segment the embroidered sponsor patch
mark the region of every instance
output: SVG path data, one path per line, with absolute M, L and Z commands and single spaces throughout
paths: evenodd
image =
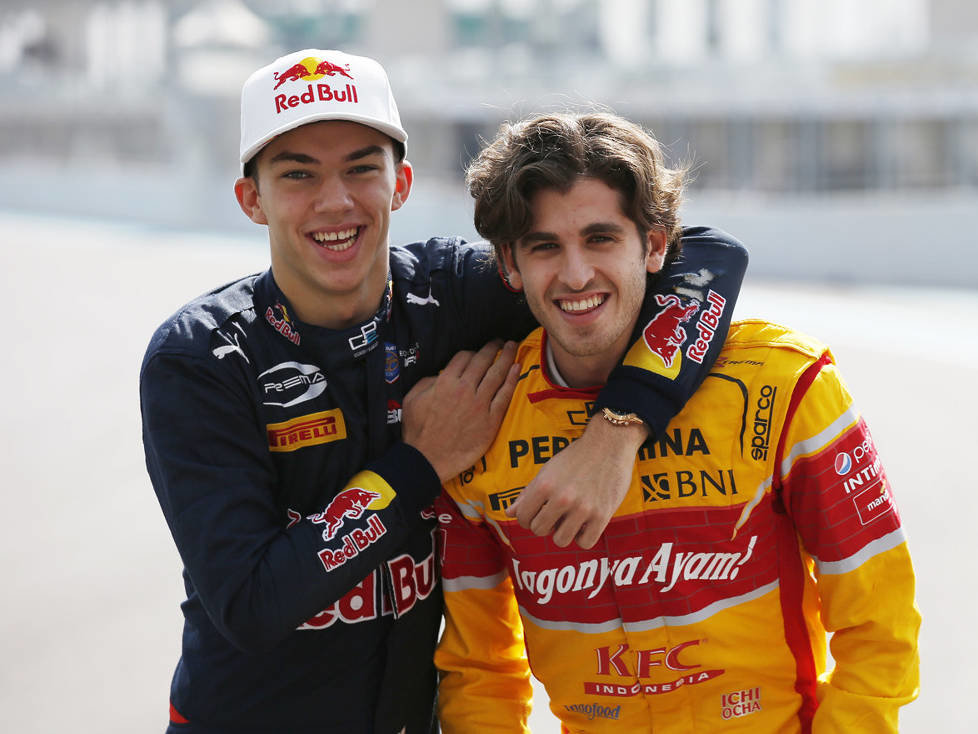
M 290 452 L 306 447 L 344 439 L 347 435 L 343 414 L 339 408 L 305 415 L 283 422 L 267 424 L 266 427 L 269 450 L 275 452 Z
M 400 364 L 397 346 L 391 343 L 385 343 L 385 381 L 389 384 L 393 383 L 400 377 Z

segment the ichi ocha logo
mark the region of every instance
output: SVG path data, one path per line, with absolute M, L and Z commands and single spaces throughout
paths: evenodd
M 334 77 L 338 75 L 353 80 L 348 64 L 341 66 L 324 59 L 308 57 L 286 69 L 273 75 L 277 83 L 272 91 L 276 91 L 287 82 L 307 82 L 305 90 L 297 94 L 289 95 L 283 92 L 274 96 L 276 114 L 301 105 L 317 102 L 329 102 L 359 104 L 356 84 L 348 83 L 342 89 L 326 83 L 314 83 L 326 77 Z

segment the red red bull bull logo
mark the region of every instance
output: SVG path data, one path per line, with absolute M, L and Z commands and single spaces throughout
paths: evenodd
M 276 83 L 273 89 L 274 92 L 287 83 L 306 82 L 306 89 L 298 94 L 289 95 L 285 93 L 278 94 L 274 98 L 277 114 L 306 103 L 321 102 L 358 103 L 356 84 L 346 83 L 342 89 L 334 83 L 313 83 L 325 78 L 333 78 L 342 77 L 354 81 L 349 64 L 339 65 L 324 59 L 308 57 L 286 69 L 273 74 Z
M 362 516 L 370 503 L 380 498 L 380 494 L 360 488 L 354 487 L 340 492 L 323 511 L 308 518 L 313 523 L 326 525 L 322 533 L 323 539 L 327 541 L 332 539 L 344 522 L 344 518 L 348 517 L 356 519 Z
M 310 81 L 317 80 L 325 76 L 332 76 L 339 74 L 351 80 L 355 78 L 349 73 L 350 69 L 349 64 L 341 66 L 324 59 L 320 60 L 313 57 L 309 57 L 282 72 L 277 72 L 273 75 L 277 83 L 272 91 L 276 90 L 286 82 L 303 80 Z
M 337 494 L 324 510 L 308 517 L 311 522 L 325 525 L 322 535 L 324 541 L 332 541 L 331 547 L 322 549 L 317 554 L 326 570 L 331 571 L 341 566 L 379 540 L 388 532 L 378 512 L 387 507 L 396 496 L 395 491 L 383 478 L 369 471 L 362 471 L 352 478 L 348 487 Z M 339 536 L 339 531 L 351 520 L 359 520 L 366 516 L 366 523 L 361 522 L 344 534 Z
M 713 340 L 726 304 L 725 298 L 711 289 L 707 297 L 706 307 L 702 312 L 696 326 L 698 334 L 697 338 L 688 348 L 686 354 L 691 360 L 697 363 L 702 363 L 708 349 Z
M 277 302 L 274 307 L 270 306 L 266 309 L 265 316 L 267 322 L 281 335 L 297 346 L 301 344 L 301 335 L 293 325 L 291 319 L 285 306 Z
M 319 630 L 326 629 L 337 623 L 346 624 L 354 624 L 375 619 L 383 614 L 382 607 L 383 595 L 380 590 L 379 572 L 375 570 L 370 573 L 356 586 L 337 601 L 308 620 L 296 629 L 301 630 Z
M 671 368 L 678 352 L 687 339 L 687 332 L 682 326 L 698 311 L 699 305 L 694 302 L 684 306 L 678 296 L 671 294 L 666 296 L 655 295 L 656 302 L 664 308 L 648 323 L 643 332 L 643 340 L 649 351 L 660 359 L 666 368 Z

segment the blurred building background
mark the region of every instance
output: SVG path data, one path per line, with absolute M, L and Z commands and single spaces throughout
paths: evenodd
M 542 110 L 598 103 L 645 124 L 667 145 L 671 155 L 696 167 L 685 219 L 724 226 L 746 241 L 754 253 L 753 273 L 778 277 L 975 287 L 978 220 L 978 4 L 970 0 L 364 0 L 3 0 L 0 10 L 0 209 L 127 219 L 163 226 L 259 234 L 239 212 L 230 190 L 237 172 L 238 92 L 248 73 L 282 53 L 304 47 L 337 48 L 378 57 L 388 69 L 410 138 L 409 154 L 419 176 L 412 204 L 394 218 L 395 240 L 450 233 L 473 234 L 461 178 L 464 165 L 503 120 Z

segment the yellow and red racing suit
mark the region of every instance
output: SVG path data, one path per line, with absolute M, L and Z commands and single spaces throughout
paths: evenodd
M 548 458 L 584 432 L 594 392 L 554 387 L 545 375 L 545 335 L 539 328 L 521 344 L 519 355 L 523 375 L 497 438 L 479 465 L 450 482 L 438 502 L 447 624 L 435 658 L 442 675 L 438 702 L 444 732 L 526 732 L 531 693 L 530 670 L 545 686 L 564 732 L 654 732 L 658 734 L 720 732 L 896 732 L 898 707 L 912 700 L 918 691 L 918 612 L 914 603 L 914 575 L 897 508 L 867 426 L 857 412 L 829 351 L 815 340 L 767 322 L 749 321 L 734 325 L 712 372 L 665 433 L 648 441 L 639 454 L 628 495 L 594 549 L 561 548 L 521 527 L 504 512 Z M 831 632 L 834 669 L 826 670 L 826 632 Z

